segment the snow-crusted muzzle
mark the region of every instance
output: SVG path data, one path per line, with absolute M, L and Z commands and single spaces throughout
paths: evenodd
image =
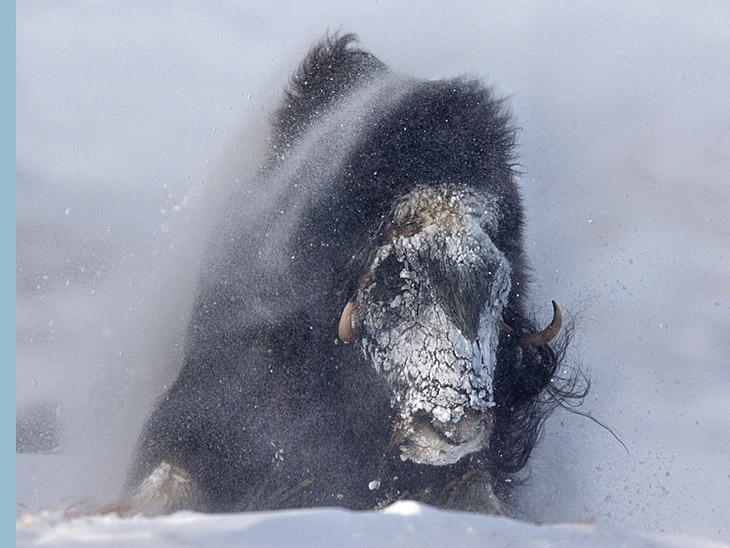
M 377 371 L 386 378 L 391 390 L 391 403 L 400 416 L 393 435 L 403 459 L 425 464 L 442 465 L 454 463 L 464 456 L 487 447 L 492 428 L 493 383 L 502 312 L 510 290 L 510 265 L 489 236 L 495 232 L 499 222 L 491 199 L 474 191 L 451 186 L 419 187 L 400 200 L 391 212 L 389 225 L 384 228 L 383 243 L 377 250 L 359 285 L 359 289 L 343 316 L 349 334 L 358 333 L 361 347 Z

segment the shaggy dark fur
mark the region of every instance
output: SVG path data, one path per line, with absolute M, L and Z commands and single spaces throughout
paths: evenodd
M 229 197 L 207 257 L 187 337 L 184 362 L 178 379 L 158 402 L 141 437 L 129 485 L 133 491 L 162 460 L 185 470 L 201 490 L 196 508 L 211 511 L 333 505 L 369 510 L 400 498 L 413 498 L 446 507 L 490 511 L 480 486 L 488 483 L 502 499 L 509 497 L 506 480 L 525 466 L 546 415 L 566 398 L 582 396 L 573 378 L 558 382 L 554 377 L 565 345 L 520 348 L 517 335 L 542 329 L 524 312 L 527 280 L 522 241 L 522 207 L 513 172 L 515 135 L 505 105 L 478 81 L 456 79 L 426 82 L 395 76 L 374 56 L 353 47 L 353 35 L 329 38 L 314 47 L 298 70 L 274 119 L 271 146 L 257 186 L 238 189 Z M 515 332 L 501 340 L 495 379 L 495 428 L 489 448 L 446 466 L 419 465 L 402 461 L 390 438 L 394 416 L 385 385 L 356 346 L 337 341 L 337 326 L 342 308 L 354 292 L 375 245 L 386 237 L 391 204 L 412 189 L 434 181 L 483 189 L 498 198 L 502 222 L 492 240 L 512 264 L 511 293 L 502 318 Z M 391 76 L 409 89 L 395 104 L 386 104 L 377 112 L 369 112 L 353 147 L 332 152 L 339 163 L 318 178 L 319 158 L 283 174 L 303 139 L 335 115 L 343 102 L 372 82 Z M 466 310 L 465 319 L 479 312 Z

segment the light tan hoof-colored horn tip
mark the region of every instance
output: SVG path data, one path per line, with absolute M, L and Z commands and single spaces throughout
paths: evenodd
M 355 301 L 349 301 L 344 308 L 339 322 L 338 333 L 339 338 L 345 343 L 351 343 L 358 335 L 358 329 L 353 326 L 352 321 L 352 315 L 355 305 Z
M 524 347 L 529 346 L 541 346 L 547 344 L 556 337 L 560 330 L 562 323 L 562 316 L 560 308 L 555 301 L 552 301 L 553 309 L 553 318 L 549 326 L 540 332 L 524 335 L 520 340 L 520 345 Z

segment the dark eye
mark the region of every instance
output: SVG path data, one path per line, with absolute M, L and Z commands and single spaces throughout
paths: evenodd
M 385 285 L 388 289 L 399 289 L 401 286 L 401 279 L 399 273 L 392 272 L 388 272 L 383 274 L 383 278 L 382 280 Z
M 376 284 L 374 290 L 384 298 L 391 299 L 400 293 L 401 288 L 403 284 L 400 274 L 403 266 L 392 256 L 387 258 L 377 266 L 373 278 Z

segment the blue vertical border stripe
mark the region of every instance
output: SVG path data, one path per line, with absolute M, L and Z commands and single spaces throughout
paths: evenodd
M 1 343 L 4 358 L 2 365 L 2 392 L 9 392 L 0 398 L 2 409 L 0 415 L 2 423 L 2 496 L 4 504 L 15 506 L 16 485 L 15 478 L 16 465 L 14 435 L 15 430 L 16 326 L 16 231 L 15 217 L 16 191 L 16 142 L 15 138 L 16 118 L 16 17 L 15 2 L 3 2 L 0 8 L 0 35 L 2 42 L 2 84 L 0 98 L 2 102 L 2 143 L 0 147 L 2 175 L 0 181 L 2 196 L 0 203 L 4 212 L 1 216 L 3 228 L 0 232 L 2 240 L 2 325 L 0 325 Z M 0 537 L 10 536 L 11 527 L 3 528 Z M 14 515 L 7 507 L 2 513 L 7 516 Z M 9 539 L 1 545 L 11 546 Z

